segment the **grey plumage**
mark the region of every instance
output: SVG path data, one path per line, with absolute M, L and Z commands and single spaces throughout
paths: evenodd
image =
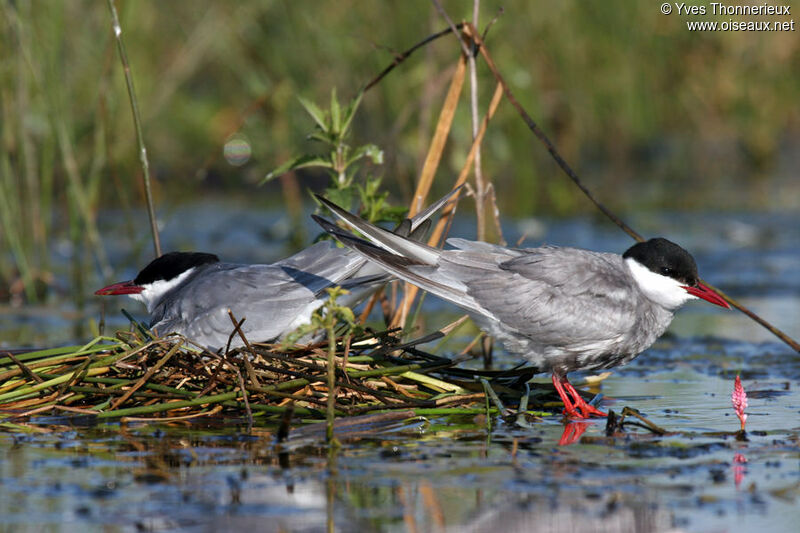
M 668 327 L 677 308 L 700 292 L 694 262 L 689 253 L 665 239 L 653 240 L 654 245 L 681 256 L 676 260 L 689 271 L 695 287 L 683 287 L 677 280 L 658 275 L 655 289 L 644 287 L 643 280 L 649 274 L 641 274 L 630 258 L 611 253 L 602 253 L 572 248 L 548 246 L 524 249 L 509 248 L 461 239 L 450 239 L 446 242 L 455 249 L 441 250 L 388 233 L 322 199 L 329 209 L 368 238 L 369 242 L 329 224 L 322 225 L 338 239 L 396 276 L 465 309 L 482 328 L 502 342 L 508 350 L 520 354 L 540 369 L 561 377 L 574 370 L 607 368 L 626 363 L 652 344 Z M 705 295 L 700 295 L 713 303 L 724 305 Z
M 326 289 L 340 284 L 350 292 L 339 300 L 342 305 L 353 306 L 371 294 L 391 278 L 383 269 L 369 262 L 359 254 L 330 242 L 319 242 L 290 257 L 272 264 L 245 265 L 220 262 L 211 254 L 173 252 L 153 261 L 133 281 L 114 284 L 97 291 L 100 295 L 125 294 L 144 303 L 150 315 L 150 327 L 159 334 L 179 333 L 213 351 L 225 348 L 233 328 L 228 311 L 238 320 L 245 319 L 241 329 L 250 342 L 274 341 L 281 338 L 309 321 L 312 312 L 324 304 L 327 298 Z M 401 223 L 395 231 L 411 239 L 422 238 L 430 228 L 430 217 L 452 197 L 454 191 L 411 219 Z M 244 345 L 239 335 L 231 339 L 232 348 Z
M 466 292 L 482 310 L 475 319 L 513 351 L 521 354 L 542 370 L 552 370 L 562 375 L 575 370 L 608 368 L 627 362 L 647 347 L 666 330 L 673 317 L 673 310 L 665 308 L 639 294 L 635 281 L 619 255 L 593 252 L 572 248 L 543 247 L 512 251 L 508 253 L 463 251 L 464 242 L 452 239 L 448 243 L 462 249 L 443 253 L 440 260 L 441 270 L 437 277 L 458 277 L 464 284 Z
M 182 285 L 166 293 L 150 311 L 151 319 L 150 327 L 160 334 L 177 332 L 214 351 L 224 348 L 233 329 L 228 310 L 232 312 L 237 320 L 245 319 L 242 329 L 248 339 L 253 342 L 276 340 L 307 322 L 312 312 L 322 305 L 326 298 L 325 289 L 339 284 L 351 277 L 364 266 L 363 258 L 336 247 L 332 242 L 320 242 L 291 257 L 275 263 L 250 265 L 223 263 L 215 263 L 197 267 Z M 364 284 L 354 284 L 354 289 L 375 289 L 387 280 L 385 276 L 373 275 L 360 278 Z M 230 345 L 234 347 L 243 345 L 241 338 L 235 334 Z

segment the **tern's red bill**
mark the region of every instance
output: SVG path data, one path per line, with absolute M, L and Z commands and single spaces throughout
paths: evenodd
M 138 294 L 142 292 L 144 288 L 136 284 L 132 281 L 124 281 L 126 282 L 121 282 L 110 285 L 96 291 L 94 295 L 115 295 Z
M 689 293 L 697 297 L 705 300 L 711 303 L 725 308 L 730 309 L 730 305 L 720 296 L 703 283 L 698 282 L 698 286 L 694 287 L 684 286 L 683 288 Z

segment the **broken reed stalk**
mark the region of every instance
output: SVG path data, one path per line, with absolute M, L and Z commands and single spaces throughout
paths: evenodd
M 143 181 L 148 214 L 153 240 L 155 256 L 158 257 L 162 254 L 152 195 L 149 168 L 149 162 L 143 134 L 139 110 L 131 71 L 122 37 L 122 31 L 114 0 L 107 0 L 112 20 L 112 27 L 124 73 L 133 116 L 133 120 L 136 132 L 140 160 L 143 172 Z
M 37 383 L 41 383 L 44 381 L 41 377 L 36 374 L 22 362 L 15 357 L 11 352 L 6 352 L 7 357 L 12 360 L 27 377 L 37 382 Z
M 434 135 L 431 141 L 410 208 L 407 216 L 412 217 L 422 210 L 423 204 L 431 188 L 435 174 L 441 160 L 446 141 L 450 131 L 465 77 L 466 65 L 464 55 L 460 55 L 459 59 L 449 87 L 447 95 L 438 119 Z M 416 287 L 408 283 L 405 283 L 404 297 L 397 310 L 390 325 L 396 327 L 405 327 L 407 318 L 417 291 Z
M 478 240 L 487 241 L 486 225 L 487 199 L 490 186 L 484 179 L 481 162 L 482 161 L 480 144 L 478 144 L 474 157 L 474 173 L 476 188 L 475 195 L 476 211 L 478 226 Z M 468 51 L 468 63 L 470 78 L 470 110 L 473 140 L 477 137 L 480 127 L 480 116 L 478 104 L 478 85 L 476 61 L 475 57 L 477 52 L 473 42 Z M 473 15 L 472 26 L 479 27 L 479 12 L 480 0 L 473 0 Z M 495 219 L 498 227 L 500 222 Z M 458 39 L 463 41 L 458 34 Z M 453 26 L 452 21 L 448 25 Z
M 417 186 L 407 217 L 411 218 L 422 210 L 426 198 L 429 192 L 442 157 L 446 141 L 451 129 L 464 81 L 466 70 L 466 61 L 462 54 L 457 63 L 444 103 L 440 112 L 433 137 L 430 143 Z
M 466 183 L 476 155 L 485 135 L 489 122 L 494 116 L 502 97 L 502 88 L 499 83 L 495 89 L 488 110 L 481 123 L 478 133 L 473 140 L 470 149 L 452 189 L 457 189 Z M 444 236 L 448 234 L 454 217 L 460 194 L 459 192 L 442 210 L 442 214 L 431 233 L 428 244 L 435 247 L 444 246 Z M 419 291 L 418 287 L 409 284 L 405 284 L 404 298 L 401 302 L 402 307 L 400 313 L 404 320 Z M 404 323 L 398 320 L 397 324 Z
M 475 181 L 475 188 L 473 194 L 475 202 L 477 229 L 477 240 L 482 241 L 487 241 L 487 214 L 491 212 L 494 223 L 496 234 L 490 242 L 503 242 L 501 226 L 492 184 L 485 179 L 482 171 L 480 142 L 478 143 L 473 156 L 474 162 L 473 168 Z M 473 141 L 478 135 L 480 124 L 480 115 L 478 107 L 478 88 L 476 63 L 477 47 L 474 41 L 466 42 L 460 32 L 438 0 L 432 0 L 437 10 L 448 25 L 452 33 L 458 41 L 461 48 L 463 57 L 466 57 L 469 69 L 470 83 L 469 101 Z M 478 27 L 480 1 L 474 0 L 472 27 Z
M 457 63 L 426 157 L 409 211 L 408 216 L 412 216 L 420 211 L 431 188 L 435 174 L 441 160 L 445 144 L 450 132 L 465 78 L 467 61 L 470 60 L 470 74 L 474 75 L 474 56 L 458 34 L 457 26 L 453 25 L 439 4 L 435 2 L 437 7 L 450 24 L 451 31 L 455 32 L 462 47 L 462 52 Z M 465 183 L 471 169 L 473 167 L 476 181 L 475 197 L 479 240 L 485 240 L 485 214 L 487 210 L 486 194 L 490 184 L 484 182 L 480 169 L 480 147 L 489 120 L 496 110 L 501 95 L 500 86 L 496 89 L 486 117 L 479 121 L 476 103 L 475 80 L 471 79 L 471 100 L 473 104 L 471 109 L 475 131 L 468 156 L 457 181 L 453 188 L 459 187 Z M 394 315 L 391 326 L 406 326 L 410 310 L 418 292 L 418 287 L 406 283 L 403 298 Z M 429 244 L 437 246 L 445 232 L 445 225 L 451 223 L 457 197 L 443 212 L 434 232 L 429 240 Z M 502 233 L 499 229 L 499 219 L 494 216 L 498 235 L 502 241 Z M 496 204 L 492 201 L 493 213 L 497 214 Z
M 239 335 L 246 349 L 251 355 L 255 356 L 254 350 L 241 328 L 241 327 L 245 320 L 245 318 L 238 322 L 233 314 L 232 310 L 228 309 L 228 315 L 234 327 L 235 333 Z M 243 357 L 248 376 L 252 383 L 256 386 L 261 386 L 255 374 L 251 364 L 249 358 Z M 229 338 L 227 349 L 229 349 L 231 340 Z

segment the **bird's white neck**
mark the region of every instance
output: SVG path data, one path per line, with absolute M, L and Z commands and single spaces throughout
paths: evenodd
M 145 286 L 141 293 L 128 295 L 133 299 L 142 302 L 147 308 L 148 313 L 151 313 L 160 302 L 164 295 L 176 287 L 180 285 L 195 271 L 196 266 L 187 270 L 174 278 L 167 280 L 159 280 Z
M 628 258 L 624 260 L 640 290 L 653 302 L 669 310 L 674 310 L 680 307 L 688 301 L 696 298 L 685 290 L 680 282 L 670 277 L 656 273 L 644 266 L 633 258 Z

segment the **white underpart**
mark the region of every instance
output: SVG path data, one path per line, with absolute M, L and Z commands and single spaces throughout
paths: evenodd
M 670 277 L 653 272 L 632 258 L 627 258 L 625 261 L 641 291 L 653 302 L 667 309 L 672 310 L 680 307 L 689 300 L 698 298 L 690 294 L 685 290 L 680 282 Z
M 144 285 L 144 289 L 141 293 L 128 295 L 133 299 L 143 303 L 147 308 L 148 313 L 152 313 L 153 310 L 165 294 L 180 284 L 196 269 L 194 267 L 187 270 L 176 277 L 169 280 L 159 280 L 150 284 Z
M 312 314 L 325 303 L 325 299 L 316 299 L 307 305 L 303 310 L 298 313 L 296 317 L 285 329 L 286 332 L 292 332 L 298 328 L 309 323 L 311 319 Z

